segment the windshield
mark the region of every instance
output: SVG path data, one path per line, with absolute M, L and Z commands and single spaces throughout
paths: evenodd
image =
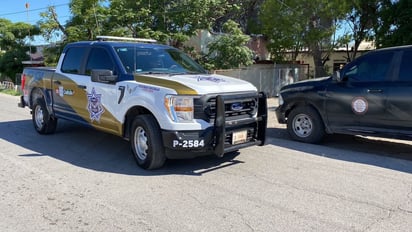
M 115 49 L 126 71 L 131 74 L 135 73 L 152 74 L 192 74 L 207 73 L 204 69 L 186 54 L 176 49 L 170 48 L 171 49 L 153 48 L 129 47 L 116 47 Z

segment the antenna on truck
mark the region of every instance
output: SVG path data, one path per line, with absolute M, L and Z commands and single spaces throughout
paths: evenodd
M 97 40 L 102 41 L 114 40 L 121 41 L 132 41 L 139 42 L 152 43 L 156 43 L 157 41 L 153 39 L 135 38 L 126 37 L 110 36 L 96 36 Z

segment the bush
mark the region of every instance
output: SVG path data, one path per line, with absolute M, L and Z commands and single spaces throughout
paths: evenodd
M 12 89 L 1 89 L 0 87 L 0 93 L 2 93 L 14 96 L 19 96 L 21 95 L 20 92 L 16 91 Z

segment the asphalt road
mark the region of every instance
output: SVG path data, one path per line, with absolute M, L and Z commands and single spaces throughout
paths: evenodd
M 348 136 L 329 136 L 322 145 L 311 145 L 290 141 L 283 126 L 276 124 L 274 117 L 274 99 L 269 100 L 270 119 L 267 146 L 242 149 L 240 153 L 220 158 L 211 156 L 187 160 L 175 160 L 167 162 L 164 168 L 152 172 L 139 169 L 132 158 L 128 142 L 114 136 L 85 128 L 69 122 L 59 121 L 57 132 L 53 135 L 41 136 L 33 128 L 29 109 L 17 108 L 18 98 L 0 94 L 0 231 L 189 231 L 396 231 L 412 231 L 412 143 L 408 141 L 386 140 Z

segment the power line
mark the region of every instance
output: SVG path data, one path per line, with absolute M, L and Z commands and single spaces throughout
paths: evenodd
M 56 7 L 59 7 L 69 5 L 69 3 L 64 3 L 66 4 L 52 5 L 51 5 L 47 7 L 38 8 L 30 10 L 27 11 L 27 10 L 15 12 L 0 14 L 0 17 L 19 14 L 30 12 L 38 11 L 48 9 L 50 6 L 58 8 Z

